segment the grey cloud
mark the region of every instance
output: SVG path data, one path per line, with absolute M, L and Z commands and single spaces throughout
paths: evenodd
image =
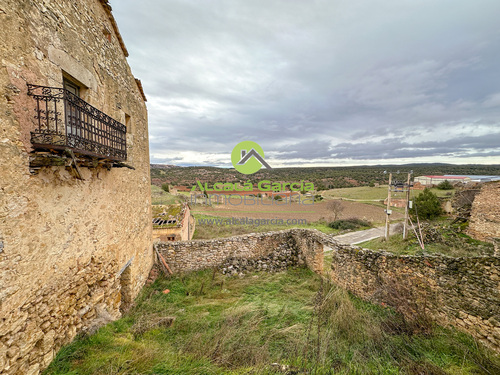
M 493 0 L 456 0 L 405 2 L 398 0 L 367 0 L 354 2 L 318 1 L 218 0 L 203 2 L 188 0 L 146 0 L 140 3 L 130 0 L 111 0 L 115 15 L 130 53 L 129 61 L 135 74 L 141 78 L 148 98 L 152 155 L 187 151 L 205 153 L 227 153 L 241 140 L 250 139 L 260 143 L 270 155 L 281 161 L 291 158 L 333 160 L 347 156 L 357 160 L 405 156 L 414 158 L 456 154 L 496 158 L 495 152 L 483 153 L 486 148 L 497 148 L 489 140 L 499 136 L 490 125 L 498 124 L 500 112 L 498 61 L 500 57 L 500 35 L 497 31 L 497 16 L 500 12 L 500 2 Z M 440 137 L 441 145 L 427 145 L 433 132 Z M 469 135 L 476 136 L 476 141 L 467 140 Z M 422 148 L 410 146 L 420 144 Z
M 460 138 L 454 138 L 444 141 L 426 141 L 415 143 L 408 143 L 402 138 L 393 138 L 375 142 L 369 142 L 353 144 L 349 143 L 342 143 L 334 146 L 333 156 L 338 158 L 362 160 L 365 159 L 384 159 L 439 156 L 471 157 L 476 156 L 498 156 L 500 153 L 499 142 L 500 144 L 500 132 L 492 135 L 477 136 L 477 137 L 472 136 Z M 488 149 L 497 149 L 492 151 Z

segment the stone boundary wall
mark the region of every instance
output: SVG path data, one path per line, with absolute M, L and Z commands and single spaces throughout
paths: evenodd
M 472 206 L 470 221 L 468 232 L 472 237 L 485 241 L 495 242 L 500 240 L 500 182 L 490 182 L 484 184 L 479 192 L 475 197 Z
M 210 240 L 197 240 L 181 242 L 155 242 L 155 247 L 166 260 L 173 272 L 185 272 L 217 267 L 227 274 L 236 274 L 255 271 L 277 271 L 296 266 L 306 266 L 318 273 L 323 272 L 323 242 L 327 241 L 320 232 L 314 230 L 298 229 L 243 235 L 226 238 Z
M 323 245 L 333 248 L 333 258 L 329 275 L 332 281 L 362 298 L 372 302 L 396 305 L 399 311 L 409 314 L 426 313 L 441 324 L 450 324 L 466 332 L 493 349 L 500 352 L 500 256 L 455 258 L 439 255 L 402 256 L 382 251 L 376 251 L 338 244 L 332 237 L 315 230 L 301 229 L 291 229 L 282 231 L 236 236 L 222 239 L 179 242 L 156 243 L 155 247 L 160 252 L 174 272 L 184 272 L 217 267 L 224 273 L 231 275 L 262 270 L 273 272 L 296 266 L 307 266 L 315 272 L 323 273 Z
M 450 324 L 469 333 L 477 339 L 498 352 L 500 348 L 500 257 L 478 257 L 454 258 L 440 255 L 400 256 L 386 252 L 376 251 L 347 246 L 340 246 L 334 251 L 330 277 L 334 282 L 361 297 L 372 302 L 392 304 L 396 300 L 401 310 L 401 303 L 410 309 L 409 313 L 416 313 L 412 308 L 422 309 L 441 324 Z

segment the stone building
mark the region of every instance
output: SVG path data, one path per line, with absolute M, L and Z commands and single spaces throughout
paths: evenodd
M 153 239 L 158 239 L 161 241 L 184 241 L 192 239 L 195 229 L 195 220 L 191 213 L 189 205 L 185 202 L 184 204 L 164 205 L 157 205 L 153 206 Z
M 53 0 L 0 0 L 0 90 L 0 374 L 37 374 L 50 363 L 59 348 L 73 339 L 78 332 L 89 330 L 119 316 L 143 286 L 153 262 L 147 114 L 144 95 L 139 81 L 134 78 L 126 60 L 128 54 L 106 0 L 57 1 Z

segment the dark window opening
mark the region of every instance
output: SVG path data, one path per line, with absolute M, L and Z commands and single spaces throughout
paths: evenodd
M 80 97 L 80 86 L 79 86 L 65 78 L 63 78 L 63 88 L 65 89 L 74 95 L 78 97 Z
M 127 132 L 127 133 L 131 133 L 132 131 L 131 120 L 131 116 L 126 113 L 125 114 L 125 124 Z

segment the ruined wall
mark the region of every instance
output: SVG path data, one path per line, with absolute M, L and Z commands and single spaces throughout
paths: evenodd
M 291 230 L 243 235 L 226 238 L 210 240 L 197 240 L 185 242 L 161 242 L 155 243 L 155 247 L 166 260 L 173 272 L 184 272 L 217 267 L 227 274 L 235 274 L 258 271 L 277 271 L 296 266 L 306 266 L 316 272 L 321 273 L 323 269 L 323 245 L 317 241 L 317 232 L 298 229 Z
M 128 301 L 137 294 L 145 281 L 152 263 L 149 160 L 146 106 L 126 60 L 123 49 L 102 1 L 0 0 L 0 52 L 2 59 L 0 70 L 0 373 L 5 374 L 36 374 L 48 364 L 62 345 L 71 341 L 78 332 L 119 316 L 123 289 Z M 77 180 L 63 167 L 43 168 L 38 175 L 31 175 L 29 170 L 30 132 L 34 126 L 34 102 L 27 95 L 26 83 L 62 87 L 63 75 L 69 75 L 84 85 L 82 92 L 83 99 L 110 116 L 124 123 L 126 114 L 130 116 L 127 137 L 128 162 L 135 170 L 123 168 L 81 168 L 83 180 Z M 126 282 L 119 282 L 124 274 Z
M 160 252 L 174 272 L 183 272 L 209 268 L 219 268 L 223 273 L 231 275 L 257 271 L 278 271 L 297 266 L 306 266 L 321 274 L 323 269 L 323 245 L 333 248 L 333 259 L 328 276 L 338 285 L 367 300 L 377 303 L 393 304 L 403 313 L 418 314 L 421 310 L 442 324 L 451 324 L 467 332 L 495 350 L 500 352 L 500 257 L 477 257 L 455 258 L 439 255 L 402 256 L 380 251 L 374 251 L 336 243 L 331 237 L 315 230 L 292 229 L 282 231 L 236 236 L 222 239 L 181 242 L 156 243 L 155 247 Z
M 475 196 L 472 207 L 468 232 L 471 236 L 481 240 L 490 241 L 494 239 L 500 239 L 500 182 L 491 182 L 483 185 L 479 193 Z
M 417 313 L 411 309 L 424 309 L 434 318 L 444 324 L 451 324 L 467 332 L 495 350 L 500 351 L 500 257 L 479 257 L 457 258 L 434 255 L 410 256 L 400 256 L 384 252 L 373 251 L 356 247 L 339 246 L 333 254 L 331 277 L 334 282 L 361 297 L 373 302 L 396 303 L 398 308 L 408 307 L 408 313 Z

